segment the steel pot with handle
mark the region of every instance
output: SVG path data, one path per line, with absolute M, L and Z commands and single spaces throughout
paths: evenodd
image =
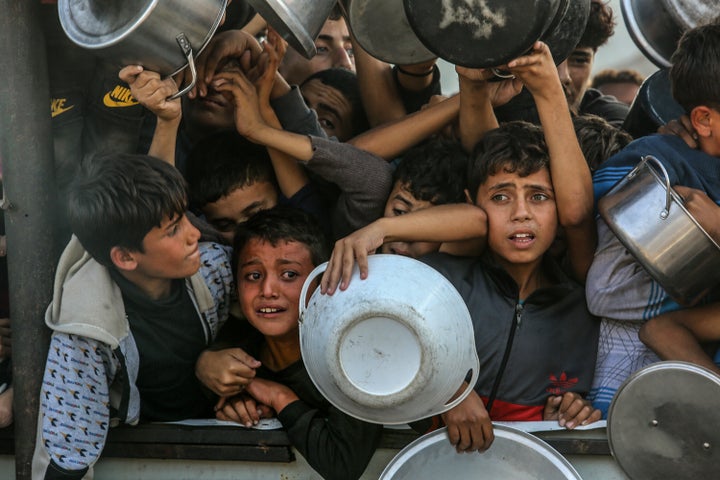
M 137 64 L 163 75 L 174 75 L 189 66 L 193 75 L 193 82 L 172 98 L 186 94 L 194 85 L 195 74 L 194 59 L 205 47 L 220 24 L 225 12 L 227 0 L 58 0 L 58 12 L 61 24 L 68 38 L 81 47 L 95 51 L 98 55 L 120 67 Z
M 619 240 L 645 269 L 673 299 L 684 305 L 693 305 L 720 283 L 720 247 L 707 233 L 684 207 L 682 198 L 671 188 L 669 177 L 662 163 L 652 156 L 645 156 L 639 164 L 598 202 L 599 213 Z
M 682 33 L 714 18 L 718 13 L 717 0 L 621 0 L 621 9 L 626 26 L 634 42 L 647 58 L 661 68 L 671 66 L 670 58 L 676 47 Z

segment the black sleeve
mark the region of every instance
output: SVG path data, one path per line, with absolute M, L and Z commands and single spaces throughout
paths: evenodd
M 278 414 L 278 418 L 286 429 L 293 445 L 303 456 L 311 467 L 317 471 L 325 480 L 350 480 L 357 479 L 362 475 L 378 446 L 383 425 L 371 424 L 349 416 L 334 407 L 330 407 L 326 413 L 313 408 L 300 399 L 290 404 Z
M 44 480 L 80 480 L 84 477 L 88 470 L 88 467 L 80 470 L 67 470 L 55 464 L 53 460 L 51 460 L 45 473 Z

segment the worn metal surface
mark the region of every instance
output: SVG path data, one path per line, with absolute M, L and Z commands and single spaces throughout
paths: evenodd
M 12 206 L 5 213 L 10 283 L 10 310 L 13 333 L 13 364 L 14 368 L 16 479 L 29 479 L 35 432 L 41 374 L 47 349 L 48 334 L 43 324 L 43 313 L 49 301 L 52 289 L 52 276 L 55 262 L 53 225 L 55 198 L 53 191 L 52 139 L 45 49 L 38 16 L 38 2 L 22 0 L 0 0 L 0 58 L 2 63 L 3 81 L 0 91 L 0 152 L 2 157 L 5 193 Z

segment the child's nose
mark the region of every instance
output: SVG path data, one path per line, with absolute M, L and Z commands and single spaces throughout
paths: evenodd
M 276 296 L 275 280 L 270 274 L 264 277 L 262 285 L 262 293 L 265 298 L 270 298 Z

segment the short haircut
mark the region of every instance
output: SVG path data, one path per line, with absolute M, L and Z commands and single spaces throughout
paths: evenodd
M 619 152 L 633 140 L 632 136 L 623 130 L 614 126 L 603 118 L 596 115 L 587 114 L 577 116 L 573 118 L 574 129 L 582 151 L 585 157 L 591 171 L 595 171 L 600 165 L 613 155 Z
M 592 81 L 591 88 L 597 88 L 603 85 L 618 83 L 631 83 L 641 87 L 644 80 L 644 78 L 642 74 L 636 70 L 630 69 L 603 69 L 594 76 Z
M 122 154 L 109 154 L 85 162 L 70 186 L 67 196 L 67 211 L 70 227 L 83 246 L 94 259 L 105 266 L 112 266 L 110 250 L 117 245 L 132 251 L 144 252 L 143 240 L 149 231 L 158 226 L 165 220 L 184 214 L 187 206 L 186 182 L 175 167 L 159 159 L 144 155 Z
M 316 266 L 328 260 L 330 253 L 329 243 L 318 221 L 311 215 L 300 209 L 284 206 L 277 206 L 270 209 L 263 210 L 258 212 L 245 222 L 237 227 L 234 238 L 233 253 L 233 271 L 237 274 L 239 255 L 243 248 L 250 240 L 257 239 L 267 242 L 274 246 L 281 242 L 298 242 L 304 244 L 308 249 L 311 255 L 311 262 Z
M 347 101 L 351 104 L 352 112 L 351 120 L 352 136 L 355 136 L 369 129 L 369 124 L 361 96 L 358 80 L 355 73 L 344 68 L 331 68 L 316 72 L 306 79 L 302 84 L 300 88 L 313 79 L 318 79 L 322 83 L 339 91 Z
M 491 176 L 503 171 L 525 177 L 549 166 L 549 155 L 542 129 L 538 126 L 525 121 L 514 121 L 503 124 L 498 128 L 487 132 L 482 139 L 476 146 L 468 166 L 468 181 L 469 191 L 475 201 L 481 185 Z
M 720 21 L 716 18 L 713 22 L 686 31 L 681 38 L 676 49 L 671 58 L 670 76 L 672 88 L 672 94 L 675 100 L 689 113 L 696 107 L 702 105 L 720 106 Z
M 274 170 L 266 148 L 251 142 L 234 131 L 227 131 L 218 133 L 202 140 L 193 149 L 188 158 L 187 174 L 189 186 L 190 207 L 200 209 L 209 203 L 215 202 L 238 188 L 250 185 L 259 182 L 267 182 L 277 186 Z
M 612 9 L 608 5 L 608 3 L 601 0 L 592 0 L 588 21 L 583 34 L 577 45 L 578 48 L 585 47 L 589 47 L 596 51 L 601 46 L 605 44 L 614 33 L 614 28 L 616 23 Z
M 468 157 L 458 142 L 433 139 L 407 151 L 403 157 L 393 175 L 394 183 L 400 182 L 416 199 L 436 204 L 461 203 L 465 201 L 464 191 L 466 187 L 466 177 Z
M 332 9 L 329 15 L 328 16 L 327 20 L 332 20 L 336 21 L 340 19 L 344 19 L 342 7 L 341 9 L 340 4 L 335 4 Z

